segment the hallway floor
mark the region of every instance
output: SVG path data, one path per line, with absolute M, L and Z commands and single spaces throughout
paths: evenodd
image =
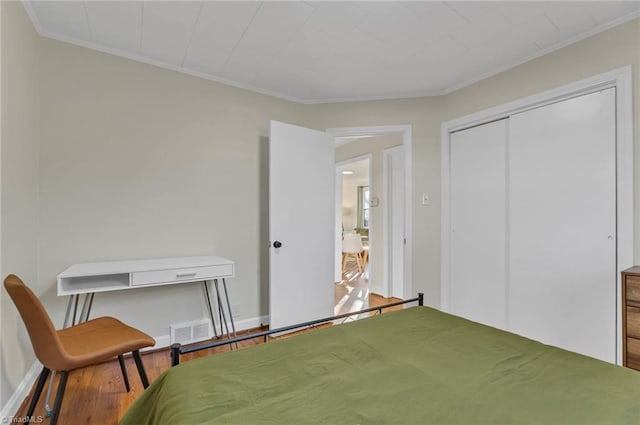
M 334 314 L 337 315 L 352 312 L 393 302 L 400 300 L 396 298 L 387 298 L 370 292 L 369 285 L 369 268 L 371 264 L 367 263 L 364 272 L 359 272 L 355 260 L 348 260 L 340 282 L 335 283 L 335 303 Z M 376 314 L 374 312 L 369 314 Z

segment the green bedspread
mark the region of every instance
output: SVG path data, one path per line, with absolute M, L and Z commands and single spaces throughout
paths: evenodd
M 324 424 L 331 425 L 412 424 L 640 424 L 640 373 L 546 345 L 446 314 L 427 307 L 417 307 L 327 328 L 245 349 L 187 362 L 164 373 L 141 395 L 121 421 L 119 425 L 270 424 L 277 425 Z

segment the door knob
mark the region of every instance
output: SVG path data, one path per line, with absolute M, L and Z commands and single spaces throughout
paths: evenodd
M 274 248 L 280 248 L 282 245 L 283 244 L 279 241 L 275 241 L 273 244 Z

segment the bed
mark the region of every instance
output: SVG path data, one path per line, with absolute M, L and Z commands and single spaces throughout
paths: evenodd
M 297 336 L 186 362 L 171 368 L 154 381 L 125 414 L 119 425 L 242 424 L 328 424 L 332 425 L 405 424 L 640 424 L 640 373 L 547 345 L 422 306 L 417 306 L 344 324 L 323 328 Z

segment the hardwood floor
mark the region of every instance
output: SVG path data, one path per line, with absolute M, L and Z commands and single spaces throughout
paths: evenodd
M 389 298 L 383 297 L 370 291 L 368 282 L 369 264 L 366 265 L 364 272 L 359 272 L 355 260 L 347 261 L 345 269 L 342 275 L 342 281 L 335 284 L 335 305 L 334 314 L 337 315 L 386 304 L 400 300 L 396 298 Z M 390 311 L 402 309 L 402 305 L 388 310 Z
M 125 360 L 131 391 L 127 394 L 117 359 L 71 372 L 68 380 L 58 424 L 63 425 L 78 425 L 82 424 L 103 425 L 115 425 L 134 401 L 139 397 L 143 389 L 133 358 L 129 355 Z M 161 373 L 170 368 L 170 357 L 168 348 L 142 354 L 142 359 L 150 382 L 156 379 Z M 44 400 L 46 393 L 46 386 L 34 412 L 34 422 L 47 424 L 49 420 L 45 417 Z M 229 351 L 229 347 L 219 347 L 212 350 L 202 351 L 181 356 L 181 362 L 222 352 Z M 32 396 L 33 387 L 28 397 L 23 403 L 16 416 L 22 417 L 26 415 L 28 404 Z M 239 342 L 239 348 L 246 348 L 262 342 L 262 338 Z M 266 327 L 237 333 L 241 335 L 266 329 Z M 50 402 L 52 406 L 58 379 L 56 375 L 56 381 Z M 42 416 L 45 420 L 39 421 L 38 416 Z
M 102 425 L 115 425 L 134 401 L 139 397 L 143 390 L 133 358 L 129 355 L 125 361 L 131 389 L 130 393 L 126 392 L 117 359 L 70 373 L 59 419 L 59 425 L 79 425 L 83 424 Z M 359 274 L 354 263 L 348 265 L 342 281 L 335 284 L 336 314 L 359 310 L 363 308 L 378 306 L 398 300 L 393 298 L 385 298 L 369 292 L 366 271 Z M 142 358 L 150 383 L 171 366 L 168 348 L 142 354 Z M 35 422 L 47 424 L 49 420 L 45 416 L 44 401 L 47 388 L 46 385 L 35 411 Z M 181 362 L 230 350 L 228 347 L 219 347 L 212 350 L 198 352 L 182 356 Z M 263 343 L 261 338 L 240 342 L 240 349 Z M 24 417 L 32 392 L 18 411 L 17 416 Z M 238 333 L 243 334 L 266 329 L 260 328 Z M 53 405 L 55 386 L 50 404 Z M 39 421 L 37 416 L 42 416 L 43 420 Z M 401 305 L 392 309 L 402 309 Z M 298 332 L 307 332 L 313 329 Z

